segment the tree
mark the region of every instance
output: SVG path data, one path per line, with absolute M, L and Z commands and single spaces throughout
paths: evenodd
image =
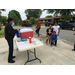
M 0 14 L 0 16 L 2 12 L 1 11 L 5 11 L 5 9 L 0 9 Z
M 62 17 L 60 18 L 64 18 L 60 21 L 64 21 L 72 19 L 71 18 L 71 16 L 75 10 L 75 9 L 43 9 L 48 11 L 47 12 L 47 13 L 51 13 L 52 14 L 53 12 L 54 16 L 56 16 L 60 15 Z
M 0 25 L 0 32 L 2 28 L 1 22 Z
M 10 11 L 8 15 L 9 18 L 13 18 L 16 25 L 18 22 L 18 18 L 14 12 Z
M 19 12 L 15 10 L 10 10 L 15 13 L 18 18 L 18 21 L 21 21 L 21 17 Z
M 47 13 L 51 13 L 52 14 L 53 13 L 55 15 L 61 15 L 59 16 L 67 15 L 71 15 L 75 10 L 75 9 L 43 9 L 48 11 L 47 12 Z
M 2 19 L 1 13 L 3 13 L 1 11 L 5 11 L 5 9 L 0 9 L 0 30 L 2 29 L 2 23 L 1 25 Z
M 4 25 L 5 25 L 7 21 L 7 17 L 5 16 L 1 16 L 0 14 L 0 23 Z
M 62 15 L 63 21 L 70 20 L 71 19 L 71 15 L 64 15 L 63 17 Z
M 36 19 L 34 17 L 30 17 L 29 22 L 33 24 L 36 23 Z
M 2 21 L 3 25 L 5 25 L 7 21 L 7 17 L 6 16 L 2 16 Z
M 39 18 L 41 16 L 42 12 L 42 10 L 40 9 L 26 9 L 25 11 L 27 19 L 30 19 L 30 17 Z
M 52 17 L 52 15 L 49 15 L 44 18 Z

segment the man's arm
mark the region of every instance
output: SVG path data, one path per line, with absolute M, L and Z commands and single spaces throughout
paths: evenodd
M 37 23 L 36 29 L 37 28 L 41 28 L 41 24 L 39 20 Z
M 58 30 L 58 37 L 60 32 L 60 27 Z
M 46 38 L 48 36 L 46 31 Z
M 38 21 L 37 24 L 36 28 L 38 28 L 38 23 L 39 25 Z

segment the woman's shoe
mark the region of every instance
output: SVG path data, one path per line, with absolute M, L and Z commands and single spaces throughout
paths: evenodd
M 15 61 L 13 60 L 9 61 L 7 62 L 9 63 L 15 63 Z

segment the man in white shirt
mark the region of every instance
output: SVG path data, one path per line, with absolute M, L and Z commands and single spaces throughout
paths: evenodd
M 57 23 L 56 21 L 55 24 L 52 28 L 53 28 L 53 31 L 55 31 L 57 35 L 57 39 L 58 39 L 60 31 L 60 27 Z

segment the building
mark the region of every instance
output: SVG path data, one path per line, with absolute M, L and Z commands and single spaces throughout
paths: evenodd
M 30 21 L 28 20 L 23 20 L 22 22 L 24 23 Z
M 52 22 L 53 22 L 53 17 L 48 17 L 50 18 L 40 18 L 38 19 L 42 22 L 47 22 L 45 21 Z
M 58 16 L 56 17 L 43 18 L 39 18 L 39 20 L 42 22 L 47 22 L 45 21 L 52 22 L 52 23 L 56 21 L 58 22 L 62 22 L 61 21 L 63 18 L 60 17 L 62 16 Z M 75 15 L 72 15 L 71 20 L 71 21 L 75 22 Z M 22 23 L 30 21 L 28 20 L 23 20 Z

